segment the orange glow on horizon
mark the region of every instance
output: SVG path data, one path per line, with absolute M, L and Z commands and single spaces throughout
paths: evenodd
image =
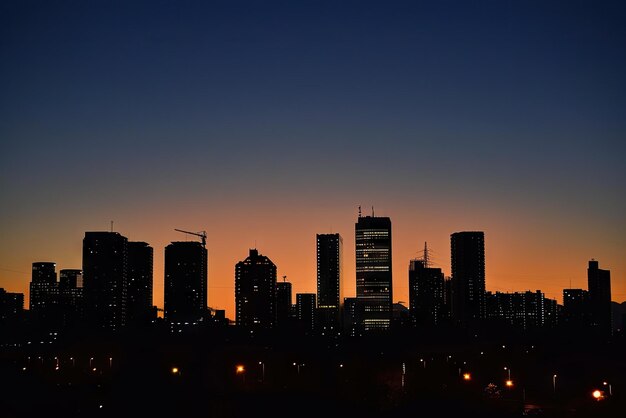
M 404 207 L 393 212 L 376 209 L 376 216 L 390 216 L 392 222 L 393 252 L 393 300 L 408 303 L 408 262 L 417 257 L 427 240 L 434 266 L 441 268 L 446 276 L 450 275 L 450 234 L 457 231 L 480 230 L 485 231 L 486 275 L 486 289 L 490 291 L 512 291 L 541 290 L 549 297 L 561 302 L 563 288 L 587 288 L 587 263 L 592 257 L 600 261 L 600 268 L 611 270 L 612 300 L 619 301 L 626 300 L 626 262 L 621 255 L 622 247 L 607 240 L 603 232 L 584 231 L 584 235 L 569 223 L 557 225 L 558 221 L 548 216 L 542 222 L 521 212 L 469 209 L 461 211 L 445 205 L 430 208 L 425 206 L 421 211 Z M 343 239 L 343 296 L 355 296 L 354 224 L 356 220 L 356 206 L 347 206 L 311 208 L 279 202 L 251 208 L 246 205 L 199 207 L 194 210 L 185 210 L 175 207 L 163 207 L 156 210 L 134 208 L 115 222 L 115 229 L 132 241 L 146 241 L 154 248 L 154 267 L 153 304 L 163 308 L 163 248 L 172 242 L 196 239 L 173 230 L 177 228 L 194 231 L 207 230 L 208 268 L 208 307 L 225 310 L 227 317 L 234 320 L 234 265 L 246 257 L 249 249 L 255 247 L 277 265 L 277 280 L 284 275 L 293 285 L 293 293 L 316 292 L 316 233 L 339 232 Z M 41 230 L 21 230 L 19 224 L 4 234 L 15 238 L 0 243 L 1 268 L 0 285 L 10 292 L 25 293 L 25 308 L 28 308 L 28 292 L 32 262 L 49 260 L 57 263 L 57 270 L 82 267 L 82 241 L 85 231 L 107 230 L 108 222 L 93 223 L 93 219 L 63 219 L 47 228 L 45 235 L 56 238 L 42 239 Z

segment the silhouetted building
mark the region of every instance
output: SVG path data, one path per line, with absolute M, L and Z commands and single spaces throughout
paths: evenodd
M 14 293 L 8 292 L 4 289 L 0 287 L 0 325 L 5 325 L 14 324 L 22 319 L 24 308 L 24 294 L 20 293 Z
M 545 319 L 544 326 L 548 328 L 555 328 L 559 326 L 560 310 L 561 305 L 558 304 L 556 299 L 544 298 L 544 313 Z
M 283 281 L 277 283 L 276 290 L 276 322 L 277 326 L 282 327 L 287 326 L 292 323 L 292 284 L 289 282 Z
M 591 318 L 589 298 L 589 294 L 587 290 L 581 289 L 563 289 L 563 306 L 561 316 L 562 325 L 567 328 L 574 331 L 589 327 L 591 323 Z
M 545 326 L 546 321 L 545 308 L 545 295 L 538 290 L 535 292 L 528 291 L 524 292 L 510 292 L 512 293 L 498 292 L 494 293 L 488 292 L 486 294 L 487 318 L 494 322 L 499 322 L 525 331 L 538 328 Z
M 588 286 L 591 316 L 591 325 L 605 335 L 612 335 L 611 294 L 610 271 L 601 269 L 599 267 L 598 261 L 592 259 L 589 263 L 588 270 Z
M 356 288 L 357 298 L 363 310 L 361 319 L 362 323 L 361 328 L 366 333 L 390 330 L 392 315 L 392 246 L 391 223 L 390 218 L 369 216 L 362 217 L 359 212 L 359 217 L 355 227 L 356 259 Z
M 344 334 L 353 337 L 357 337 L 362 335 L 362 326 L 363 322 L 362 320 L 363 310 L 358 298 L 344 298 L 343 313 L 343 326 Z
M 444 298 L 442 314 L 442 319 L 450 320 L 452 313 L 452 292 L 453 294 L 452 285 L 452 280 L 450 276 L 446 276 L 444 279 L 444 291 L 443 296 Z
M 441 322 L 444 309 L 444 275 L 440 268 L 433 268 L 428 266 L 428 259 L 426 254 L 425 259 L 419 260 L 420 259 L 411 260 L 409 266 L 409 310 L 413 323 L 419 326 L 423 326 L 436 325 Z
M 85 316 L 88 323 L 92 328 L 113 331 L 118 330 L 126 324 L 127 273 L 128 245 L 127 238 L 116 232 L 86 232 L 83 242 L 83 287 L 85 306 Z
M 267 257 L 259 254 L 256 249 L 250 249 L 248 258 L 236 264 L 235 272 L 236 325 L 251 328 L 274 328 L 276 320 L 276 265 Z
M 451 258 L 453 295 L 452 316 L 456 323 L 463 325 L 468 325 L 485 318 L 485 249 L 483 232 L 459 232 L 451 234 Z
M 411 316 L 410 309 L 401 303 L 397 302 L 392 304 L 392 321 L 394 329 L 398 330 L 411 328 L 413 325 L 413 321 Z
M 316 305 L 316 294 L 312 293 L 298 293 L 296 296 L 296 315 L 300 328 L 306 331 L 313 331 L 315 328 L 316 317 L 315 319 Z
M 337 232 L 336 234 L 317 234 L 316 238 L 317 242 L 317 301 L 318 305 L 317 316 L 320 332 L 324 334 L 338 332 L 340 327 L 340 309 L 343 296 L 341 279 L 342 273 L 342 254 L 343 240 Z
M 184 241 L 186 242 L 173 242 L 165 247 L 164 294 L 164 319 L 169 321 L 171 326 L 178 325 L 195 325 L 207 314 L 207 286 L 208 254 L 206 248 L 199 242 Z M 147 268 L 149 250 L 144 249 L 144 272 Z
M 30 286 L 30 314 L 37 324 L 49 328 L 56 328 L 60 325 L 59 314 L 59 291 L 56 273 L 56 264 L 52 262 L 34 262 L 32 265 L 32 276 Z
M 84 316 L 84 304 L 83 279 L 82 270 L 78 269 L 61 269 L 59 276 L 59 305 L 62 317 L 62 322 L 64 327 L 76 325 L 80 323 Z
M 152 319 L 153 293 L 153 248 L 144 242 L 128 242 L 128 275 L 127 320 L 128 324 L 135 323 L 143 323 Z

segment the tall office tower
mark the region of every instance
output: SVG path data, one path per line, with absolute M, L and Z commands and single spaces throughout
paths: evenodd
M 466 325 L 472 324 L 485 318 L 485 249 L 483 232 L 458 232 L 451 235 L 451 253 L 453 297 L 452 312 L 453 319 L 457 324 Z
M 589 291 L 582 289 L 563 289 L 563 307 L 561 313 L 561 321 L 563 326 L 573 331 L 577 331 L 590 326 L 591 322 L 591 318 L 589 298 Z
M 22 318 L 24 307 L 24 294 L 20 293 L 14 293 L 8 292 L 4 289 L 0 287 L 0 326 L 8 326 L 16 324 Z
M 446 276 L 444 279 L 444 305 L 442 314 L 442 318 L 446 320 L 450 320 L 451 316 L 452 308 L 452 280 L 450 276 Z
M 58 286 L 56 272 L 56 264 L 52 262 L 34 262 L 32 265 L 32 273 L 30 287 L 30 313 L 38 324 L 47 327 L 55 327 L 59 326 L 59 308 L 58 304 L 59 300 Z
M 102 330 L 117 331 L 125 325 L 126 318 L 127 272 L 128 242 L 127 238 L 116 232 L 86 232 L 83 242 L 83 287 L 85 306 L 85 317 L 88 325 L 93 328 Z
M 556 299 L 544 298 L 544 311 L 545 319 L 544 326 L 548 328 L 556 328 L 559 324 L 559 312 L 560 304 L 559 306 Z
M 333 234 L 317 234 L 316 238 L 317 242 L 317 301 L 318 305 L 317 314 L 317 318 L 320 330 L 323 334 L 339 332 L 340 327 L 340 308 L 343 298 L 343 294 L 341 282 L 342 270 L 342 249 L 343 245 L 341 236 L 337 233 Z
M 292 321 L 292 284 L 283 280 L 287 278 L 285 275 L 282 282 L 278 282 L 276 288 L 276 323 L 278 327 L 283 327 L 289 325 Z
M 312 293 L 298 293 L 296 296 L 296 315 L 299 325 L 306 331 L 313 331 L 315 328 L 316 295 L 317 294 Z
M 589 260 L 588 271 L 588 287 L 590 303 L 590 309 L 592 326 L 599 330 L 603 335 L 612 335 L 611 293 L 610 274 L 610 270 L 604 270 L 599 268 L 598 260 Z
M 164 318 L 172 324 L 186 325 L 195 324 L 204 317 L 207 311 L 207 280 L 208 254 L 206 248 L 199 242 L 184 241 L 186 242 L 173 242 L 165 247 Z
M 127 321 L 129 324 L 146 322 L 151 319 L 153 304 L 153 248 L 144 242 L 128 242 L 128 279 L 127 312 Z
M 392 247 L 391 222 L 389 217 L 361 216 L 359 210 L 359 217 L 355 227 L 356 255 L 356 287 L 357 299 L 363 310 L 360 327 L 364 333 L 385 331 L 390 329 L 392 317 Z
M 362 308 L 357 298 L 344 298 L 343 319 L 343 326 L 344 334 L 353 337 L 357 337 L 362 335 L 361 325 L 363 324 L 362 317 L 363 313 Z
M 276 320 L 276 265 L 267 257 L 259 254 L 256 249 L 250 249 L 248 258 L 237 263 L 235 269 L 235 291 L 236 313 L 236 325 L 251 328 L 274 328 Z
M 59 306 L 61 311 L 63 326 L 67 327 L 80 323 L 83 318 L 84 308 L 83 278 L 81 269 L 61 269 L 59 277 Z
M 423 259 L 419 259 L 411 260 L 409 266 L 409 307 L 410 315 L 414 324 L 422 326 L 437 325 L 442 321 L 444 312 L 444 275 L 441 269 L 430 267 L 427 247 L 425 247 Z

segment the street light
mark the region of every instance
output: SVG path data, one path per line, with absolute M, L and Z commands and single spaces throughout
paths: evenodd
M 605 381 L 603 383 L 604 386 L 608 386 L 609 391 L 609 395 L 612 396 L 612 388 L 611 384 Z
M 465 373 L 463 374 L 463 378 L 466 382 L 467 381 L 471 380 L 471 374 L 469 373 Z
M 507 367 L 504 367 L 504 371 L 505 369 L 508 373 L 508 380 L 511 380 L 511 369 Z
M 262 377 L 261 382 L 264 383 L 265 369 L 265 367 L 264 362 L 260 361 L 259 360 L 258 364 L 261 365 Z
M 509 381 L 508 379 L 505 383 L 507 387 L 512 387 L 513 385 L 513 381 L 509 379 Z
M 604 394 L 602 391 L 598 390 L 594 390 L 592 393 L 593 398 L 594 398 L 598 401 L 604 399 Z
M 556 392 L 556 380 L 557 376 L 555 373 L 553 376 L 553 391 L 555 395 Z

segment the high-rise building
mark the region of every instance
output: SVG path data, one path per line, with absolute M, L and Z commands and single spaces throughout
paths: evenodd
M 117 331 L 126 324 L 127 273 L 128 245 L 127 238 L 116 232 L 86 232 L 83 241 L 83 287 L 85 306 L 85 319 L 91 328 Z
M 24 294 L 20 293 L 14 293 L 8 292 L 4 289 L 0 287 L 0 326 L 13 325 L 22 318 L 24 307 Z
M 452 312 L 453 319 L 457 324 L 466 325 L 472 324 L 485 318 L 485 248 L 483 232 L 458 232 L 451 235 L 451 258 L 453 295 Z
M 207 311 L 207 280 L 208 254 L 206 248 L 199 242 L 187 241 L 183 242 L 173 242 L 165 247 L 164 318 L 172 324 L 186 325 L 195 324 L 205 316 Z M 148 262 L 147 258 L 150 251 L 144 248 L 144 262 L 143 270 L 146 270 Z M 145 306 L 146 302 L 144 293 L 144 300 L 140 302 Z
M 419 326 L 425 326 L 436 325 L 442 322 L 444 311 L 444 274 L 440 268 L 434 268 L 429 266 L 428 258 L 426 254 L 423 260 L 417 259 L 411 260 L 409 266 L 409 310 L 413 323 Z
M 140 323 L 151 320 L 153 304 L 153 248 L 144 242 L 128 242 L 128 275 L 127 320 L 128 323 Z
M 599 262 L 593 259 L 589 261 L 588 270 L 588 286 L 590 307 L 591 319 L 591 325 L 605 335 L 612 335 L 611 293 L 610 274 L 610 270 L 599 269 Z
M 276 288 L 276 324 L 280 327 L 288 326 L 292 321 L 292 284 L 285 281 L 286 277 L 285 275 L 282 282 L 278 282 Z
M 524 292 L 506 292 L 486 293 L 486 313 L 488 319 L 512 326 L 526 331 L 546 326 L 546 300 L 544 294 L 538 290 L 535 292 L 528 291 Z
M 257 249 L 250 249 L 248 258 L 237 263 L 235 269 L 235 286 L 236 320 L 238 326 L 249 328 L 274 328 L 276 320 L 276 265 L 267 257 L 260 254 Z
M 40 325 L 47 327 L 59 327 L 59 291 L 56 272 L 56 263 L 50 262 L 34 262 L 32 265 L 32 276 L 30 286 L 30 313 L 35 321 Z
M 320 329 L 323 334 L 338 332 L 340 327 L 340 309 L 343 298 L 342 283 L 342 250 L 343 245 L 341 236 L 337 233 L 333 234 L 317 234 L 316 238 L 317 244 L 317 302 L 318 306 L 317 313 L 317 317 Z
M 369 333 L 389 330 L 391 326 L 392 314 L 392 245 L 391 222 L 389 217 L 362 216 L 360 214 L 355 227 L 356 255 L 356 288 L 357 298 L 363 310 L 360 327 L 364 333 Z
M 313 331 L 315 328 L 316 295 L 317 294 L 312 293 L 298 293 L 296 296 L 296 317 L 301 328 L 306 331 Z
M 343 319 L 343 326 L 344 334 L 353 337 L 357 337 L 362 336 L 362 331 L 361 327 L 363 322 L 362 317 L 363 313 L 362 308 L 357 298 L 344 298 Z
M 63 326 L 65 327 L 79 324 L 83 318 L 84 310 L 83 276 L 81 269 L 61 269 L 59 276 L 59 306 L 61 311 Z
M 591 318 L 589 298 L 589 291 L 582 289 L 563 289 L 563 306 L 561 314 L 561 321 L 563 326 L 568 329 L 574 331 L 578 331 L 584 328 L 588 328 L 591 323 Z

